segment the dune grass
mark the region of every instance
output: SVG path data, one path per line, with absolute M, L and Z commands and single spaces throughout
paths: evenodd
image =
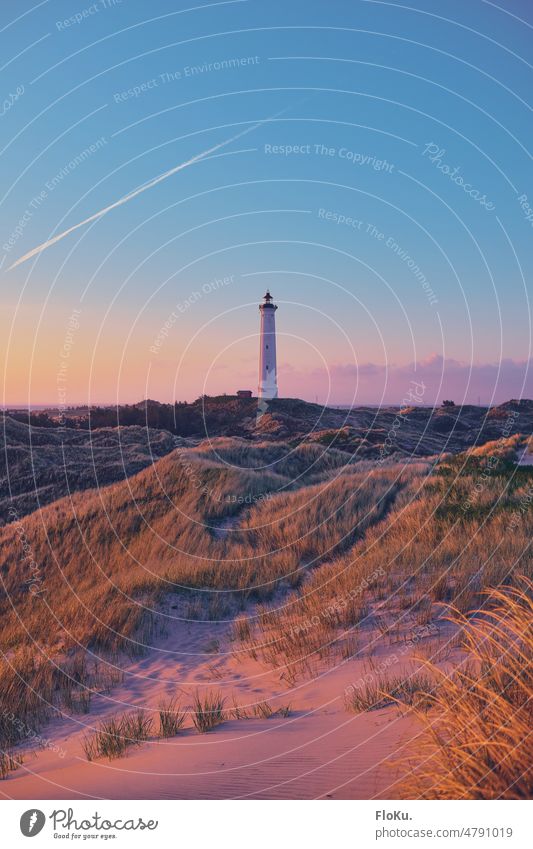
M 6 751 L 0 751 L 0 780 L 4 780 L 9 777 L 10 773 L 15 771 L 23 764 L 24 760 L 22 754 L 18 753 L 15 754 L 7 749 Z
M 275 710 L 268 701 L 259 702 L 253 706 L 253 713 L 257 718 L 267 719 L 271 717 L 275 712 Z
M 423 731 L 416 744 L 416 757 L 401 762 L 406 775 L 395 788 L 402 798 L 454 799 L 530 799 L 533 786 L 533 584 L 525 578 L 518 587 L 506 587 L 489 591 L 482 614 L 470 619 L 464 633 L 467 661 L 449 675 L 434 667 L 437 686 L 431 697 L 431 708 L 427 714 L 419 714 Z M 454 619 L 464 623 L 464 617 L 457 612 Z
M 206 733 L 212 730 L 223 722 L 225 718 L 225 700 L 219 691 L 209 691 L 203 694 L 197 691 L 193 699 L 192 716 L 193 723 L 196 729 L 200 733 Z
M 424 468 L 409 467 L 409 477 L 386 517 L 368 527 L 362 540 L 308 575 L 298 594 L 285 605 L 264 606 L 254 623 L 249 622 L 241 644 L 251 655 L 281 670 L 290 683 L 300 674 L 312 673 L 318 661 L 346 656 L 347 644 L 364 628 L 375 627 L 391 643 L 409 628 L 431 626 L 441 613 L 439 605 L 451 603 L 464 613 L 480 605 L 486 589 L 512 580 L 516 562 L 529 576 L 533 576 L 532 561 L 526 554 L 533 532 L 533 514 L 527 509 L 533 489 L 533 471 L 529 468 L 518 469 L 513 464 L 497 463 L 488 476 L 482 477 L 485 467 L 482 460 L 458 457 L 449 459 L 428 476 Z
M 43 652 L 32 652 L 29 647 L 23 647 L 0 660 L 0 748 L 8 757 L 12 754 L 18 758 L 17 745 L 38 737 L 38 732 L 47 721 L 65 711 L 72 713 L 88 713 L 93 695 L 108 691 L 122 681 L 123 673 L 111 662 L 88 660 L 85 652 L 77 651 L 67 657 L 50 658 Z
M 184 451 L 180 449 L 125 482 L 59 501 L 23 519 L 23 546 L 18 528 L 8 526 L 0 529 L 0 544 L 3 552 L 0 609 L 2 627 L 0 650 L 10 657 L 9 662 L 0 661 L 3 684 L 0 698 L 35 723 L 47 720 L 56 709 L 88 712 L 93 694 L 102 688 L 84 659 L 88 652 L 120 662 L 120 654 L 141 655 L 165 626 L 166 620 L 158 611 L 161 600 L 174 592 L 188 601 L 188 616 L 228 616 L 251 601 L 269 601 L 281 589 L 298 587 L 317 563 L 349 548 L 375 522 L 387 512 L 399 489 L 394 473 L 381 470 L 371 476 L 351 466 L 330 479 L 329 474 L 339 461 L 321 460 L 324 483 L 298 487 L 296 481 L 267 469 L 232 468 L 207 457 L 201 449 Z M 237 532 L 224 539 L 215 539 L 209 523 L 237 511 L 243 515 Z M 317 447 L 302 446 L 286 462 L 294 474 L 324 454 Z M 271 459 L 273 448 L 265 448 L 265 460 Z M 237 638 L 245 636 L 243 619 Z
M 431 703 L 431 694 L 435 691 L 436 683 L 434 678 L 423 672 L 413 672 L 400 675 L 382 676 L 376 677 L 371 674 L 367 677 L 362 677 L 361 682 L 347 688 L 344 695 L 344 703 L 346 708 L 357 713 L 384 708 L 399 703 L 422 710 L 427 710 Z
M 163 594 L 173 591 L 192 599 L 196 590 L 222 589 L 237 594 L 238 602 L 269 600 L 284 580 L 297 587 L 305 575 L 305 562 L 318 560 L 350 547 L 385 510 L 396 491 L 392 476 L 380 471 L 373 476 L 349 470 L 334 479 L 288 492 L 282 488 L 295 482 L 269 471 L 254 472 L 211 463 L 193 452 L 175 452 L 126 482 L 56 502 L 39 513 L 24 518 L 24 535 L 35 566 L 30 571 L 14 527 L 0 528 L 0 543 L 5 554 L 3 561 L 3 593 L 0 597 L 0 612 L 3 618 L 2 649 L 8 650 L 46 640 L 51 651 L 58 652 L 84 646 L 99 652 L 139 654 L 161 628 L 163 620 L 154 609 Z M 223 540 L 212 537 L 209 523 L 237 512 L 244 513 L 240 528 Z M 270 493 L 270 500 L 257 500 Z
M 187 715 L 186 711 L 182 710 L 179 701 L 176 696 L 160 703 L 158 712 L 160 725 L 160 737 L 174 737 L 183 726 Z
M 435 467 L 428 461 L 372 467 L 369 463 L 345 463 L 347 454 L 315 445 L 290 446 L 270 443 L 251 445 L 222 439 L 217 446 L 179 449 L 125 482 L 59 501 L 23 519 L 24 545 L 18 527 L 0 528 L 3 555 L 0 612 L 2 618 L 0 715 L 6 706 L 35 729 L 59 710 L 88 712 L 93 694 L 116 684 L 112 664 L 96 669 L 87 660 L 88 651 L 120 662 L 121 654 L 141 655 L 165 626 L 159 603 L 174 593 L 188 603 L 189 616 L 238 617 L 233 627 L 233 648 L 280 670 L 280 676 L 289 684 L 331 658 L 351 658 L 359 652 L 363 629 L 375 626 L 384 641 L 402 639 L 402 629 L 432 624 L 445 602 L 464 614 L 484 603 L 486 589 L 512 581 L 516 562 L 531 576 L 531 562 L 524 557 L 533 534 L 530 506 L 533 468 L 517 468 L 504 450 L 487 472 L 490 450 L 447 458 Z M 224 720 L 224 701 L 218 692 L 196 697 L 192 717 L 198 731 L 208 731 Z M 89 751 L 124 751 L 124 720 L 116 720 L 117 725 L 102 729 L 102 745 L 90 738 Z M 160 732 L 180 729 L 181 708 L 176 704 L 160 708 Z M 0 720 L 0 748 L 8 751 L 20 741 L 15 729 Z M 222 539 L 213 534 L 212 525 L 232 515 L 239 521 Z M 367 692 L 357 709 L 382 696 Z M 138 740 L 143 729 L 128 728 L 131 739 Z M 260 605 L 253 613 L 245 609 L 250 602 Z
M 152 718 L 148 716 L 141 710 L 135 710 L 102 721 L 96 730 L 84 738 L 82 744 L 87 760 L 91 761 L 99 757 L 106 757 L 110 760 L 123 756 L 130 747 L 138 745 L 148 739 L 152 730 Z

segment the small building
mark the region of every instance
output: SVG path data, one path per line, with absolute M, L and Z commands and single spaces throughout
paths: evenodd
M 236 394 L 238 398 L 252 398 L 252 390 L 238 390 Z

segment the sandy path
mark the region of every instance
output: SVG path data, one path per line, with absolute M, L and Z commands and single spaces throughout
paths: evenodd
M 342 697 L 345 687 L 362 675 L 363 661 L 352 660 L 332 669 L 324 668 L 316 679 L 299 681 L 289 689 L 278 673 L 245 656 L 240 660 L 231 654 L 228 624 L 175 622 L 166 638 L 144 658 L 127 666 L 124 683 L 109 695 L 95 697 L 90 714 L 54 720 L 43 733 L 61 750 L 42 749 L 0 785 L 3 797 L 27 799 L 66 798 L 281 798 L 310 799 L 320 797 L 353 799 L 391 796 L 388 790 L 395 773 L 390 764 L 390 755 L 417 731 L 415 721 L 392 708 L 356 715 L 345 711 Z M 291 703 L 291 716 L 228 721 L 209 734 L 199 735 L 188 719 L 185 730 L 175 738 L 145 743 L 120 760 L 87 762 L 81 746 L 82 735 L 103 716 L 137 706 L 155 710 L 161 697 L 182 693 L 182 703 L 187 706 L 196 687 L 223 690 L 230 706 L 234 698 L 240 706 L 250 706 L 266 698 L 275 709 Z M 219 640 L 219 652 L 213 653 L 213 640 Z

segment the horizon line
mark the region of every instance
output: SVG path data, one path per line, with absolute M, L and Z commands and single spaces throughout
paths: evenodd
M 200 395 L 192 401 L 183 400 L 159 401 L 154 398 L 144 398 L 137 401 L 105 402 L 107 401 L 81 402 L 72 402 L 67 409 L 56 403 L 13 403 L 0 405 L 0 412 L 35 411 L 62 411 L 64 414 L 82 409 L 91 409 L 97 407 L 108 409 L 118 408 L 128 406 L 137 406 L 146 402 L 150 402 L 162 405 L 186 404 L 191 405 L 204 398 L 209 399 L 220 398 L 237 399 L 237 393 L 225 393 L 217 395 Z M 292 396 L 274 398 L 273 401 L 300 401 L 312 405 L 328 408 L 344 408 L 398 406 L 410 406 L 426 409 L 444 406 L 444 400 L 439 403 L 417 404 L 406 405 L 404 399 L 397 401 L 362 401 L 358 403 L 342 402 L 325 403 Z M 498 403 L 476 402 L 464 400 L 458 403 L 452 403 L 456 407 L 473 406 L 490 408 L 513 402 L 521 403 L 526 402 L 533 403 L 533 398 L 522 397 L 516 398 L 510 397 L 506 400 Z M 253 395 L 249 398 L 240 400 L 259 400 L 258 395 Z

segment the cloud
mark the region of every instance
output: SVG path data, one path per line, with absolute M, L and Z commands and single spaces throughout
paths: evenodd
M 478 403 L 478 397 L 482 404 L 498 404 L 511 398 L 533 397 L 533 359 L 519 361 L 507 358 L 491 363 L 469 363 L 433 354 L 417 363 L 397 364 L 362 363 L 358 368 L 355 364 L 335 364 L 330 367 L 331 392 L 329 403 L 346 404 L 351 403 L 355 393 L 355 404 L 399 404 L 408 395 L 411 382 L 424 383 L 423 404 L 440 404 L 446 397 L 458 403 Z M 314 400 L 316 394 L 325 402 L 328 383 L 328 375 L 325 370 L 315 369 L 307 371 L 298 368 L 295 372 L 284 371 L 281 391 L 284 396 L 294 395 Z

